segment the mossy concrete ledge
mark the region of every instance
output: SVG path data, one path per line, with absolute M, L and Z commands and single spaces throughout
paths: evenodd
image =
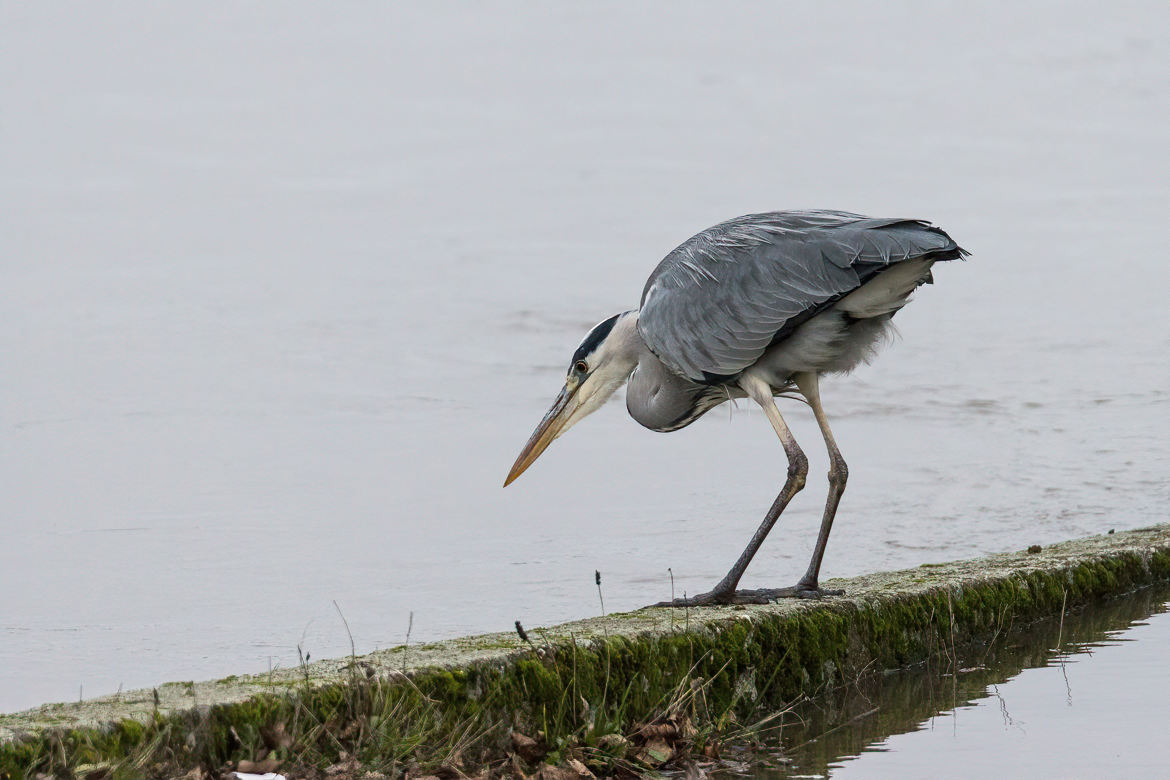
M 847 595 L 818 601 L 787 600 L 771 605 L 683 609 L 651 608 L 528 631 L 531 644 L 508 632 L 388 650 L 353 658 L 315 662 L 304 667 L 205 682 L 172 683 L 80 703 L 54 704 L 0 717 L 0 776 L 20 777 L 34 769 L 153 758 L 212 767 L 262 752 L 299 760 L 380 751 L 369 759 L 381 767 L 441 762 L 456 743 L 465 760 L 500 755 L 513 728 L 552 735 L 614 730 L 655 717 L 683 684 L 702 679 L 705 705 L 713 710 L 761 710 L 868 672 L 917 664 L 951 646 L 994 642 L 1009 627 L 1170 578 L 1170 528 L 1168 524 L 969 560 L 828 582 Z

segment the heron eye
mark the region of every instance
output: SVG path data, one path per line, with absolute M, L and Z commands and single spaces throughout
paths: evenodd
M 586 362 L 582 360 L 578 360 L 580 361 L 575 362 L 573 367 L 575 371 L 583 374 L 588 372 L 588 366 Z

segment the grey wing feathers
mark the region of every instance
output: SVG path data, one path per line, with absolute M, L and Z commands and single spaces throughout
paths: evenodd
M 715 382 L 735 375 L 759 359 L 769 345 L 813 314 L 853 290 L 891 263 L 927 256 L 940 260 L 955 259 L 966 254 L 946 233 L 924 221 L 909 219 L 874 219 L 844 212 L 807 211 L 754 214 L 732 219 L 697 234 L 667 255 L 652 273 L 643 292 L 638 327 L 647 345 L 666 365 L 682 375 L 699 382 Z

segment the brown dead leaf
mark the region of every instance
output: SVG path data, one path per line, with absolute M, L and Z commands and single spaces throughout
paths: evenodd
M 664 739 L 669 740 L 678 736 L 678 729 L 673 723 L 663 723 L 661 724 L 653 724 L 644 726 L 637 732 L 639 736 L 645 738 L 648 742 L 657 739 Z
M 565 765 L 574 772 L 579 780 L 595 780 L 595 776 L 586 766 L 583 762 L 575 758 L 568 758 Z
M 626 755 L 630 748 L 631 743 L 625 736 L 615 733 L 602 735 L 598 741 L 598 747 L 602 750 L 618 758 L 622 758 Z
M 527 777 L 523 759 L 517 754 L 513 752 L 508 754 L 508 763 L 514 776 L 522 779 Z
M 539 741 L 514 730 L 511 734 L 511 740 L 514 751 L 522 758 L 526 761 L 533 763 L 540 761 L 548 753 L 547 748 Z
M 669 761 L 674 753 L 674 749 L 663 739 L 657 738 L 647 742 L 638 752 L 638 757 L 642 762 L 655 766 L 661 766 Z
M 262 775 L 271 772 L 276 772 L 280 765 L 279 761 L 275 759 L 268 759 L 260 761 L 240 760 L 237 764 L 235 771 L 250 774 L 258 774 Z

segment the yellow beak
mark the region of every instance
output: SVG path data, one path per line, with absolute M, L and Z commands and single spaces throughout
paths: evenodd
M 564 428 L 576 405 L 571 402 L 576 395 L 577 385 L 572 388 L 566 385 L 561 391 L 552 405 L 523 448 L 511 469 L 504 483 L 505 488 L 522 474 L 543 452 Z

